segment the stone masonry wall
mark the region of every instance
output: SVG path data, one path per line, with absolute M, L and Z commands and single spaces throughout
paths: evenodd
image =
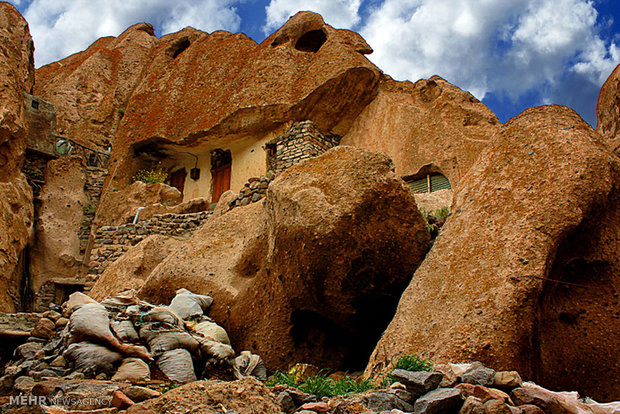
M 337 136 L 326 136 L 319 131 L 311 120 L 306 120 L 295 124 L 283 135 L 273 140 L 266 145 L 268 152 L 267 160 L 268 162 L 268 170 L 278 173 L 303 160 L 311 158 L 321 154 L 331 148 L 339 144 L 341 137 Z
M 254 202 L 256 202 L 264 198 L 269 184 L 276 175 L 272 173 L 268 173 L 267 175 L 259 177 L 253 177 L 249 179 L 235 199 L 229 202 L 230 209 L 240 206 L 244 206 Z
M 91 232 L 92 224 L 95 216 L 95 212 L 102 193 L 104 183 L 107 176 L 108 170 L 101 168 L 88 166 L 86 169 L 86 181 L 84 189 L 85 192 L 89 201 L 88 205 L 84 207 L 83 216 L 83 220 L 79 231 L 80 245 L 80 250 L 82 254 L 86 253 Z
M 89 276 L 94 279 L 100 274 L 113 262 L 132 246 L 138 243 L 147 237 L 156 234 L 171 236 L 188 236 L 204 222 L 210 216 L 211 212 L 204 211 L 199 213 L 181 214 L 168 214 L 156 215 L 151 219 L 136 223 L 117 226 L 103 226 L 97 230 L 94 246 L 91 252 L 89 267 Z

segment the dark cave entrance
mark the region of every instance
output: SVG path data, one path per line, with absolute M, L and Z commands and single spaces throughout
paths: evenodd
M 297 41 L 295 45 L 295 49 L 306 52 L 317 52 L 327 40 L 327 36 L 323 30 L 318 29 L 310 31 L 301 36 Z

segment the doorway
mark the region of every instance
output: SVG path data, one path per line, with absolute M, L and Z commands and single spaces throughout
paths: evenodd
M 219 201 L 219 199 L 224 192 L 230 189 L 231 173 L 232 158 L 229 150 L 216 149 L 211 152 L 211 162 L 212 170 L 211 168 L 212 180 L 212 202 L 214 203 Z
M 170 174 L 170 184 L 171 186 L 177 188 L 183 195 L 185 181 L 186 177 L 186 171 L 185 169 L 181 169 Z

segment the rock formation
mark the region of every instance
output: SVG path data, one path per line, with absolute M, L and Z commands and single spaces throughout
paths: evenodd
M 37 210 L 37 221 L 35 225 L 36 237 L 31 253 L 31 264 L 30 268 L 31 286 L 33 292 L 38 292 L 44 283 L 55 278 L 69 278 L 74 277 L 79 273 L 81 262 L 79 232 L 82 222 L 83 210 L 88 204 L 88 200 L 84 190 L 86 179 L 82 157 L 64 157 L 50 162 L 46 169 L 45 183 L 38 198 L 40 205 Z
M 603 86 L 600 93 L 597 105 L 597 118 L 598 120 L 597 131 L 605 137 L 610 147 L 616 154 L 620 154 L 620 66 L 619 64 L 609 77 Z
M 210 219 L 187 242 L 182 242 L 153 270 L 140 291 L 140 296 L 156 302 L 168 301 L 179 286 L 218 298 L 212 311 L 213 318 L 225 326 L 236 346 L 258 352 L 271 368 L 285 368 L 289 362 L 306 360 L 334 367 L 346 366 L 359 368 L 392 315 L 397 298 L 428 249 L 429 235 L 411 193 L 393 171 L 393 165 L 387 156 L 348 147 L 337 147 L 320 156 L 293 167 L 276 178 L 270 185 L 265 202 L 236 208 L 220 217 Z M 112 278 L 103 277 L 92 291 L 108 292 Z M 112 266 L 123 268 L 128 259 L 122 258 Z M 355 337 L 357 347 L 349 347 Z
M 342 145 L 349 145 L 387 153 L 394 161 L 397 173 L 402 177 L 410 177 L 422 172 L 442 172 L 449 180 L 454 188 L 477 158 L 489 139 L 498 131 L 500 124 L 497 118 L 488 108 L 469 93 L 454 86 L 437 76 L 414 83 L 393 81 L 389 76 L 384 76 L 381 82 L 378 95 L 362 112 L 341 142 Z
M 28 242 L 33 213 L 32 192 L 20 170 L 27 141 L 28 127 L 25 112 L 23 94 L 31 92 L 34 79 L 33 54 L 33 45 L 27 23 L 12 5 L 0 1 L 0 47 L 3 57 L 0 61 L 0 311 L 13 311 L 20 306 L 22 272 L 25 265 L 24 250 Z
M 528 379 L 541 379 L 542 385 L 575 389 L 586 395 L 607 400 L 620 398 L 618 364 L 609 364 L 620 352 L 618 313 L 618 282 L 619 250 L 618 191 L 620 184 L 620 159 L 608 150 L 603 140 L 574 112 L 566 108 L 553 106 L 530 109 L 508 122 L 490 142 L 462 181 L 456 194 L 451 216 L 402 297 L 395 316 L 376 347 L 367 369 L 367 375 L 382 371 L 394 356 L 413 353 L 429 356 L 436 362 L 451 360 L 481 360 L 496 369 L 516 369 Z M 599 372 L 600 376 L 587 375 L 586 369 Z
M 106 149 L 113 143 L 116 130 L 133 91 L 142 77 L 144 69 L 150 61 L 152 51 L 158 40 L 154 35 L 152 25 L 141 23 L 130 27 L 117 38 L 105 37 L 98 40 L 85 51 L 72 55 L 62 60 L 42 67 L 36 71 L 35 94 L 52 103 L 57 111 L 59 135 L 68 137 L 84 145 L 97 149 Z

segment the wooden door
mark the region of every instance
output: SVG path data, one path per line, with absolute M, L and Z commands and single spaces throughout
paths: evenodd
M 212 178 L 212 202 L 217 202 L 222 194 L 226 191 L 230 189 L 231 169 L 231 163 L 228 163 L 219 167 L 215 169 L 211 170 Z
M 176 188 L 183 194 L 184 189 L 184 185 L 186 177 L 186 171 L 185 169 L 181 169 L 172 173 L 170 177 L 170 184 L 171 186 Z

